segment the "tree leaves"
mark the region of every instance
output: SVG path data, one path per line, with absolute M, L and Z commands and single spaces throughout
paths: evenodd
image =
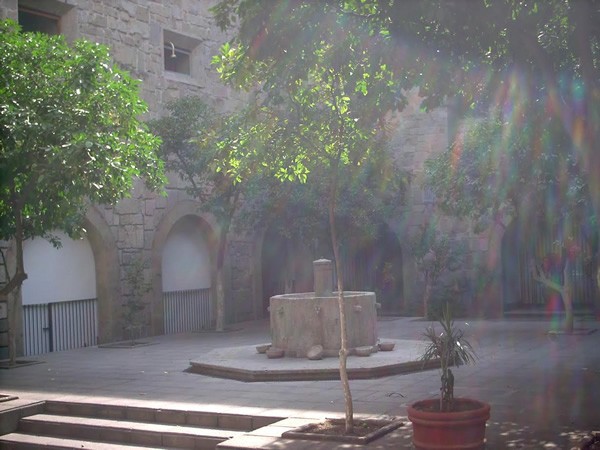
M 0 239 L 10 239 L 15 233 L 15 208 L 23 212 L 24 237 L 40 235 L 51 229 L 65 229 L 66 223 L 81 215 L 88 201 L 111 204 L 129 193 L 134 177 L 143 177 L 150 188 L 159 188 L 164 182 L 163 165 L 155 153 L 158 141 L 137 118 L 146 111 L 146 106 L 139 98 L 137 89 L 138 83 L 112 64 L 107 47 L 85 41 L 77 41 L 71 46 L 60 36 L 50 36 L 38 33 L 21 33 L 15 22 L 5 21 L 0 23 L 0 64 L 3 68 L 0 75 L 0 166 L 3 175 L 0 190 Z

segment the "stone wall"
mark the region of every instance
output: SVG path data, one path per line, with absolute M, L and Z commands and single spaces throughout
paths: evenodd
M 476 235 L 472 232 L 471 223 L 446 216 L 435 207 L 435 200 L 423 189 L 424 165 L 426 160 L 445 150 L 451 142 L 453 131 L 448 107 L 441 107 L 427 113 L 419 109 L 420 100 L 414 92 L 406 109 L 392 119 L 397 125 L 397 131 L 391 141 L 399 166 L 413 174 L 406 204 L 400 209 L 390 225 L 397 234 L 403 247 L 403 272 L 404 301 L 409 313 L 417 314 L 422 312 L 421 303 L 425 286 L 424 274 L 419 272 L 414 259 L 410 252 L 409 243 L 418 231 L 418 227 L 424 223 L 435 219 L 439 226 L 439 230 L 451 237 L 455 244 L 463 247 L 464 251 L 459 261 L 442 274 L 435 295 L 454 296 L 467 314 L 476 315 L 498 316 L 501 312 L 501 292 L 487 293 L 488 298 L 482 298 L 477 294 L 476 278 L 482 274 L 478 270 L 483 267 L 492 246 L 489 234 Z M 495 251 L 499 251 L 499 245 L 495 245 Z
M 100 1 L 96 0 L 73 0 L 65 1 L 43 0 L 24 0 L 19 3 L 25 7 L 61 14 L 61 32 L 70 41 L 82 38 L 108 45 L 115 62 L 141 81 L 140 92 L 149 107 L 148 118 L 161 116 L 167 101 L 186 95 L 199 95 L 218 110 L 232 110 L 245 98 L 233 92 L 219 82 L 217 73 L 211 68 L 210 59 L 229 37 L 214 27 L 208 9 L 213 1 L 177 0 L 165 4 L 143 0 Z M 209 225 L 204 230 L 207 241 L 213 242 L 218 225 L 214 219 L 201 211 L 200 205 L 188 196 L 181 181 L 173 174 L 166 189 L 166 197 L 147 191 L 141 181 L 137 181 L 130 196 L 113 205 L 94 205 L 89 209 L 86 227 L 95 254 L 99 303 L 100 343 L 123 339 L 122 304 L 130 294 L 125 278 L 128 268 L 138 257 L 149 263 L 145 274 L 155 288 L 147 295 L 146 324 L 143 335 L 154 335 L 163 333 L 162 294 L 160 252 L 170 228 L 175 223 L 166 216 L 196 215 Z M 235 262 L 232 273 L 228 260 L 226 264 L 226 279 L 231 280 L 225 291 L 234 301 L 229 307 L 244 305 L 239 314 L 227 312 L 230 320 L 255 318 L 258 308 L 254 305 L 261 302 L 255 281 L 255 246 L 248 244 L 248 237 L 234 237 L 228 257 Z M 178 47 L 189 49 L 189 75 L 165 70 L 164 55 L 171 41 Z M 18 0 L 0 0 L 0 17 L 17 20 Z M 186 205 L 184 214 L 179 213 L 181 205 Z M 161 237 L 157 241 L 157 229 Z

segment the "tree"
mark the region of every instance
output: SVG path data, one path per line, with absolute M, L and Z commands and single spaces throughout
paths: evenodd
M 464 111 L 491 106 L 520 113 L 511 121 L 516 130 L 531 125 L 529 119 L 536 110 L 543 110 L 565 137 L 565 149 L 581 162 L 578 167 L 588 184 L 593 215 L 600 217 L 600 156 L 597 150 L 600 134 L 600 11 L 598 0 L 458 0 L 450 2 L 441 0 L 409 1 L 365 0 L 298 0 L 284 3 L 273 9 L 261 0 L 221 0 L 214 9 L 218 23 L 225 27 L 234 23 L 239 27 L 238 39 L 248 47 L 251 58 L 268 68 L 274 79 L 307 71 L 302 58 L 310 54 L 337 23 L 321 11 L 331 8 L 337 11 L 343 24 L 334 31 L 339 34 L 352 33 L 361 36 L 363 45 L 371 47 L 371 61 L 386 62 L 405 89 L 418 88 L 425 111 L 452 103 Z M 239 59 L 239 70 L 248 62 Z
M 462 104 L 469 109 L 482 102 L 508 106 L 513 99 L 510 90 L 519 89 L 519 94 L 528 101 L 546 105 L 548 114 L 558 120 L 583 162 L 592 185 L 597 188 L 600 182 L 593 176 L 600 171 L 600 155 L 595 150 L 599 138 L 600 90 L 600 8 L 597 0 L 549 0 L 545 1 L 475 0 L 405 2 L 381 0 L 324 0 L 318 6 L 307 0 L 299 0 L 271 9 L 256 0 L 222 0 L 215 9 L 217 21 L 223 26 L 239 21 L 240 39 L 252 48 L 252 56 L 258 60 L 277 59 L 281 62 L 279 70 L 303 70 L 300 66 L 285 67 L 285 62 L 293 61 L 302 48 L 317 45 L 330 22 L 328 17 L 318 14 L 325 2 L 345 16 L 345 31 L 364 32 L 364 39 L 381 42 L 387 49 L 385 60 L 398 76 L 407 78 L 408 84 L 420 88 L 424 108 L 431 108 L 443 104 L 450 98 L 459 97 Z M 303 20 L 311 20 L 311 33 L 303 32 L 304 23 L 293 24 L 287 21 L 287 13 L 304 9 Z M 598 212 L 600 189 L 593 189 L 594 203 Z
M 341 247 L 359 239 L 372 241 L 377 237 L 379 226 L 396 213 L 398 206 L 404 202 L 410 175 L 397 166 L 388 148 L 381 152 L 373 155 L 360 166 L 344 165 L 340 167 L 340 180 L 339 195 L 336 207 L 336 220 L 341 224 L 338 235 Z M 244 220 L 252 222 L 253 226 L 264 229 L 269 227 L 279 235 L 293 241 L 304 242 L 326 242 L 329 238 L 329 229 L 327 211 L 327 198 L 329 181 L 326 167 L 315 167 L 310 176 L 310 184 L 292 180 L 284 184 L 277 180 L 265 181 L 261 188 L 246 196 L 243 215 Z M 319 257 L 331 257 L 331 249 L 327 250 L 321 247 Z
M 216 263 L 216 330 L 223 331 L 225 323 L 224 267 L 229 233 L 235 218 L 240 209 L 245 192 L 249 190 L 259 177 L 262 169 L 254 165 L 241 165 L 234 154 L 240 159 L 250 146 L 253 152 L 265 147 L 257 144 L 257 137 L 269 134 L 262 128 L 245 127 L 254 112 L 251 107 L 230 115 L 220 114 L 198 97 L 191 96 L 177 99 L 165 105 L 169 115 L 150 122 L 150 128 L 163 139 L 160 151 L 166 162 L 167 169 L 175 172 L 187 185 L 187 192 L 202 202 L 202 208 L 215 216 L 220 226 L 218 231 Z M 224 160 L 235 167 L 235 171 L 227 168 Z
M 154 189 L 164 184 L 163 165 L 155 153 L 159 142 L 138 118 L 147 109 L 138 94 L 138 82 L 112 64 L 107 47 L 81 40 L 69 46 L 63 36 L 49 36 L 37 33 L 21 33 L 18 25 L 9 20 L 0 24 L 0 125 L 0 239 L 14 241 L 16 260 L 15 271 L 0 290 L 0 297 L 9 302 L 9 360 L 14 364 L 16 354 L 14 334 L 16 303 L 13 295 L 27 277 L 23 261 L 23 242 L 30 237 L 47 235 L 50 230 L 59 229 L 72 234 L 81 231 L 81 219 L 89 203 L 111 204 L 130 193 L 134 178 L 143 177 L 148 187 Z
M 255 59 L 253 47 L 235 38 L 232 45 L 226 43 L 214 60 L 223 79 L 236 86 L 260 90 L 259 98 L 266 117 L 271 125 L 268 137 L 270 151 L 268 160 L 262 160 L 259 164 L 269 166 L 279 180 L 310 182 L 310 177 L 321 168 L 326 184 L 326 204 L 329 229 L 337 276 L 337 290 L 341 332 L 340 375 L 345 398 L 346 432 L 353 433 L 353 407 L 347 371 L 347 359 L 348 355 L 343 273 L 338 242 L 337 203 L 342 183 L 340 179 L 342 166 L 358 167 L 385 149 L 385 112 L 405 101 L 396 78 L 385 64 L 373 60 L 372 48 L 366 45 L 354 34 L 341 35 L 337 32 L 343 25 L 343 17 L 327 6 L 318 7 L 319 13 L 325 15 L 333 26 L 321 34 L 322 40 L 314 47 L 308 47 L 288 61 L 289 65 L 284 68 L 276 58 Z M 313 33 L 313 24 L 303 19 L 312 6 L 303 5 L 289 12 L 285 22 L 272 24 L 284 28 L 289 25 L 309 27 L 305 33 Z M 237 172 L 238 157 L 230 170 Z
M 359 14 L 373 26 L 388 31 L 391 42 L 412 47 L 422 54 L 420 63 L 430 67 L 417 82 L 426 107 L 440 105 L 448 98 L 458 96 L 467 109 L 483 103 L 507 109 L 524 108 L 532 112 L 541 106 L 566 137 L 565 148 L 575 150 L 574 156 L 581 161 L 580 169 L 587 179 L 596 215 L 600 214 L 600 154 L 597 150 L 600 127 L 600 5 L 597 0 L 499 1 L 476 0 L 409 2 L 365 1 L 343 1 L 345 9 Z M 512 124 L 518 128 L 530 125 L 529 116 L 525 115 Z
M 572 241 L 574 228 L 588 220 L 590 199 L 589 189 L 583 177 L 575 154 L 566 150 L 564 131 L 546 117 L 543 111 L 539 111 L 533 117 L 529 117 L 528 126 L 517 129 L 500 114 L 484 120 L 480 119 L 467 126 L 452 145 L 444 152 L 426 162 L 426 183 L 434 191 L 440 208 L 448 214 L 471 221 L 476 232 L 488 229 L 496 229 L 500 235 L 512 219 L 538 234 L 553 228 L 561 228 L 559 248 L 569 248 L 569 257 L 562 260 L 563 283 L 559 283 L 551 278 L 539 261 L 533 263 L 533 278 L 546 286 L 561 293 L 566 313 L 565 326 L 568 332 L 573 330 L 572 293 L 568 275 L 570 263 L 575 255 Z
M 424 223 L 419 226 L 419 230 L 410 243 L 411 251 L 416 261 L 417 267 L 423 275 L 425 280 L 425 286 L 422 301 L 424 317 L 428 318 L 433 316 L 430 303 L 433 289 L 443 272 L 456 263 L 462 257 L 462 249 L 459 243 L 452 241 L 448 235 L 440 230 L 436 220 L 435 219 Z

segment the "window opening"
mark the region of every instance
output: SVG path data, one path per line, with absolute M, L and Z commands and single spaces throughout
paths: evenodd
M 175 72 L 187 75 L 191 75 L 190 64 L 190 59 L 191 51 L 175 46 L 175 44 L 171 42 L 166 42 L 164 46 L 164 69 L 167 71 Z
M 426 187 L 423 191 L 423 203 L 429 205 L 433 205 L 437 202 L 436 196 L 434 192 L 430 187 Z
M 49 13 L 27 8 L 20 7 L 18 13 L 18 20 L 24 32 L 40 32 L 51 35 L 55 35 L 60 33 L 60 16 Z

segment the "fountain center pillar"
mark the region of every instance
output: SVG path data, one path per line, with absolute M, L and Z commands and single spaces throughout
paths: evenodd
M 314 289 L 315 297 L 328 297 L 332 296 L 333 288 L 333 275 L 332 260 L 320 259 L 313 261 L 314 283 Z

